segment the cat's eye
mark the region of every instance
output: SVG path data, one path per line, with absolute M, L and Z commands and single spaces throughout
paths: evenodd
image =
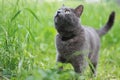
M 65 13 L 68 14 L 70 13 L 70 10 L 65 10 Z

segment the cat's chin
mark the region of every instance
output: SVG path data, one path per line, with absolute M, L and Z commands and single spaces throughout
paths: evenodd
M 61 16 L 55 16 L 54 21 L 55 24 L 59 24 L 60 25 L 61 24 L 63 20 Z
M 54 18 L 54 22 L 57 23 L 57 18 Z
M 55 17 L 54 19 L 54 23 L 57 24 L 58 22 L 58 17 Z

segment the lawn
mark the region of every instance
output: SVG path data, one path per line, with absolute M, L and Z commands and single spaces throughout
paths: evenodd
M 68 0 L 57 2 L 58 1 L 51 2 L 47 2 L 40 0 L 0 0 L 0 80 L 75 80 L 77 76 L 80 80 L 120 80 L 120 6 L 112 2 L 91 3 L 87 3 L 82 1 L 74 0 Z M 80 4 L 84 4 L 84 9 L 83 13 L 81 17 L 81 22 L 83 25 L 87 25 L 92 26 L 97 29 L 98 29 L 104 25 L 108 19 L 109 15 L 111 11 L 115 11 L 116 12 L 116 16 L 115 23 L 112 29 L 105 36 L 101 38 L 101 46 L 99 58 L 99 62 L 97 70 L 97 77 L 91 77 L 89 68 L 87 68 L 85 74 L 80 76 L 79 74 L 74 73 L 72 66 L 69 64 L 60 64 L 56 65 L 56 55 L 55 40 L 55 36 L 57 33 L 54 27 L 54 15 L 57 9 L 58 9 L 63 5 L 61 4 L 65 4 L 67 6 L 72 7 L 74 8 Z M 64 65 L 65 69 L 62 71 L 57 70 L 58 66 L 58 65 Z

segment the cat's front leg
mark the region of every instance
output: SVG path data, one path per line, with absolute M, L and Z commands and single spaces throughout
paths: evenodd
M 65 57 L 64 59 L 59 53 L 57 56 L 57 61 L 55 62 L 60 63 L 65 63 L 66 61 Z M 63 69 L 63 65 L 61 65 L 59 66 L 58 67 L 61 72 Z
M 83 73 L 84 70 L 86 66 L 86 63 L 83 55 L 81 55 L 77 57 L 72 60 L 72 65 L 74 69 L 74 71 L 77 73 L 81 73 L 79 74 Z

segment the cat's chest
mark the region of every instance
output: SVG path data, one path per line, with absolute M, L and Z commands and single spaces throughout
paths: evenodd
M 75 52 L 80 50 L 82 43 L 83 43 L 79 37 L 80 36 L 74 37 L 74 38 L 67 41 L 62 41 L 59 37 L 58 35 L 56 38 L 56 45 L 57 49 L 60 54 L 71 54 Z

